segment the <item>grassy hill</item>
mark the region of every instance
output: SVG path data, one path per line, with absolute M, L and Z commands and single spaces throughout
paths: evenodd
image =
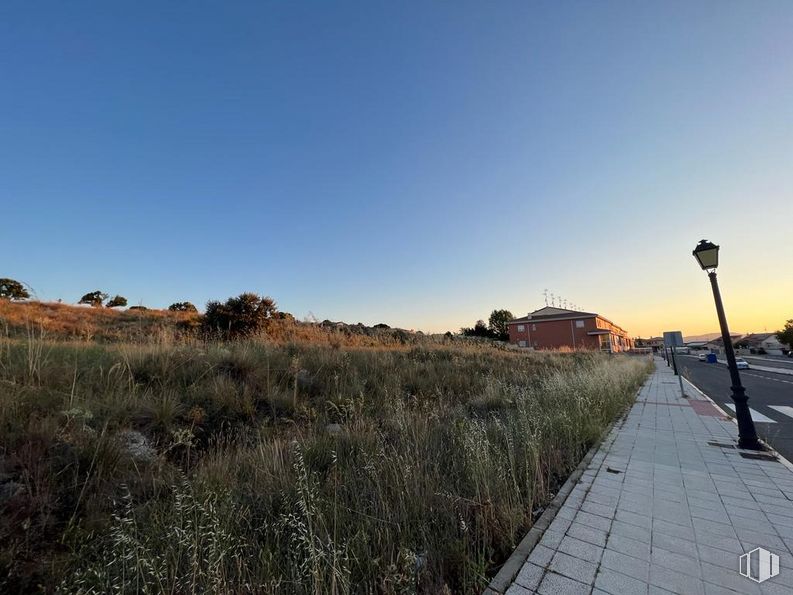
M 0 299 L 0 330 L 4 327 L 7 335 L 14 337 L 24 337 L 33 333 L 57 340 L 115 341 L 133 341 L 150 340 L 158 336 L 181 337 L 198 323 L 199 315 L 195 313 L 171 312 L 167 310 L 120 310 L 69 305 L 50 302 L 15 302 Z

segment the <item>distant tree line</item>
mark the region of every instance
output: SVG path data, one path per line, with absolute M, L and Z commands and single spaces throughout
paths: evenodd
M 123 307 L 127 305 L 127 299 L 120 295 L 116 295 L 109 299 L 109 294 L 103 292 L 99 290 L 95 290 L 95 291 L 87 293 L 80 298 L 77 304 L 85 304 L 97 308 L 103 307 L 103 305 L 108 308 Z M 106 304 L 104 302 L 108 300 Z
M 510 311 L 505 309 L 492 310 L 487 324 L 482 320 L 478 320 L 473 327 L 464 327 L 460 329 L 461 334 L 467 336 L 480 337 L 505 341 L 509 340 L 508 323 L 515 318 Z
M 268 296 L 261 296 L 255 293 L 247 292 L 235 297 L 228 298 L 225 302 L 209 301 L 204 314 L 190 319 L 188 327 L 216 337 L 233 339 L 251 336 L 267 331 L 270 326 L 279 322 L 295 322 L 294 316 L 287 312 L 279 311 L 275 300 Z M 514 316 L 507 310 L 494 310 L 491 314 L 487 325 L 481 320 L 476 323 L 474 327 L 461 329 L 462 334 L 502 340 L 508 340 L 507 324 Z M 128 298 L 117 294 L 113 296 L 101 290 L 94 290 L 83 295 L 77 303 L 97 308 L 115 308 L 128 306 Z M 0 278 L 0 299 L 17 300 L 29 299 L 30 295 L 22 283 L 12 279 Z M 171 304 L 167 309 L 172 312 L 199 314 L 196 306 L 187 300 Z M 371 328 L 378 330 L 390 330 L 390 326 L 384 323 L 378 323 Z M 129 311 L 147 311 L 146 307 L 142 305 L 129 306 Z M 340 324 L 325 320 L 322 326 L 336 326 Z M 364 328 L 360 322 L 357 326 Z

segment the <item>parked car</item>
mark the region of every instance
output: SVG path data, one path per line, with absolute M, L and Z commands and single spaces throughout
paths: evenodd
M 707 361 L 707 354 L 705 353 L 701 353 L 699 354 L 698 355 L 698 360 L 701 361 Z
M 750 367 L 748 363 L 743 359 L 741 358 L 737 358 L 736 361 L 736 365 L 738 369 L 749 369 Z

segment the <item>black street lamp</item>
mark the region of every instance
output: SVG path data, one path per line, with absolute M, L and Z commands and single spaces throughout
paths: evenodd
M 715 269 L 718 265 L 718 246 L 706 240 L 701 240 L 693 252 L 702 269 L 707 271 L 711 282 L 726 357 L 732 384 L 731 388 L 739 431 L 738 448 L 754 450 L 764 450 L 758 439 L 748 405 L 748 398 L 741 382 L 720 293 Z

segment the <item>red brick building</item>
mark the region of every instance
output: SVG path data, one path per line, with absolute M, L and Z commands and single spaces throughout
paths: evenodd
M 509 342 L 522 347 L 553 350 L 563 348 L 607 351 L 612 353 L 627 351 L 633 347 L 633 341 L 625 330 L 598 314 L 546 306 L 523 317 L 515 319 L 509 323 Z

